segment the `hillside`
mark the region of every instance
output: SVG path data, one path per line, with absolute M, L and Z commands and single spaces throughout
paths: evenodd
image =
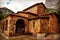
M 12 14 L 15 13 L 11 10 L 5 7 L 1 7 L 3 8 L 0 8 L 0 14 Z
M 46 0 L 45 4 L 47 8 L 59 9 L 60 9 L 60 0 Z

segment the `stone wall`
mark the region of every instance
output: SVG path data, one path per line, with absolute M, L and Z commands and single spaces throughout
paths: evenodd
M 46 10 L 44 6 L 41 4 L 39 6 L 38 4 L 37 12 L 39 16 L 45 14 L 45 10 Z
M 48 33 L 49 31 L 49 27 L 48 29 L 49 25 L 49 18 L 43 17 L 45 18 L 41 18 L 40 21 L 40 33 Z
M 37 5 L 26 10 L 25 11 L 25 12 L 29 12 L 40 15 L 45 14 L 45 7 L 43 5 L 45 4 L 37 4 Z
M 26 12 L 30 12 L 36 14 L 37 14 L 37 6 L 31 8 L 27 10 L 26 11 Z
M 40 19 L 36 19 L 38 20 L 33 20 L 29 21 L 29 32 L 30 32 L 36 35 L 37 34 L 40 32 Z
M 21 19 L 24 20 L 25 24 L 24 22 L 25 26 L 25 32 L 28 32 L 28 26 L 29 26 L 27 18 L 18 17 L 14 16 L 11 16 L 10 25 L 10 33 L 13 34 L 11 35 L 16 34 L 16 24 L 17 20 Z
M 48 16 L 50 17 L 49 20 L 49 32 L 52 33 L 57 33 L 58 31 L 58 20 L 56 15 L 54 14 Z
M 3 34 L 5 34 L 6 36 L 9 36 L 9 27 L 10 27 L 10 16 L 9 16 L 1 21 L 1 24 L 2 24 L 2 29 L 1 28 Z M 8 22 L 7 22 L 8 24 L 6 25 L 6 19 Z M 7 27 L 6 27 L 7 26 Z

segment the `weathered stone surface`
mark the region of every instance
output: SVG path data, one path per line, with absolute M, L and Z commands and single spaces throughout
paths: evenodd
M 2 29 L 1 30 L 2 30 L 2 33 L 5 34 L 7 36 L 11 37 L 11 36 L 20 36 L 20 35 L 37 35 L 38 36 L 37 34 L 40 34 L 41 33 L 51 34 L 54 33 L 55 34 L 55 33 L 58 33 L 58 20 L 57 20 L 57 14 L 56 13 L 45 14 L 45 9 L 46 9 L 45 6 L 41 3 L 40 5 L 36 5 L 36 6 L 30 8 L 31 8 L 25 11 L 19 12 L 17 14 L 10 14 L 6 16 L 1 22 L 2 23 Z M 37 7 L 40 9 L 37 9 Z M 6 22 L 6 19 L 8 22 Z M 4 29 L 7 28 L 7 30 Z M 35 10 L 36 8 L 37 10 Z M 36 6 L 38 6 L 36 7 Z M 36 13 L 38 13 L 36 14 Z M 34 12 L 34 13 L 33 13 Z

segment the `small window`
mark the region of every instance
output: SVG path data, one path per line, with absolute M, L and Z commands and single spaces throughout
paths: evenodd
M 33 27 L 35 27 L 35 20 L 33 23 Z
M 7 18 L 6 20 L 6 25 L 5 30 L 7 30 L 8 22 Z
M 4 24 L 2 27 L 2 33 L 4 33 Z

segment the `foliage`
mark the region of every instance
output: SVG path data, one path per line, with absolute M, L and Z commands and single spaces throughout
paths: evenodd
M 58 15 L 60 16 L 60 10 L 58 10 L 60 9 L 56 10 Z
M 46 13 L 49 13 L 49 9 L 46 9 Z
M 57 10 L 58 17 L 58 21 L 60 24 L 60 9 Z
M 0 21 L 7 15 L 5 14 L 0 14 Z
M 55 9 L 51 9 L 47 8 L 46 11 L 46 13 L 50 13 L 55 11 Z

